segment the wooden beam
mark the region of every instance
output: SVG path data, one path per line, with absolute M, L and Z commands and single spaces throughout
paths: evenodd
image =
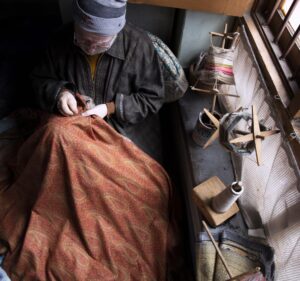
M 244 13 L 249 12 L 253 4 L 254 0 L 243 0 L 245 1 L 237 0 L 213 0 L 215 1 L 207 0 L 129 0 L 129 3 L 140 4 L 154 5 L 167 7 L 178 8 L 182 9 L 203 11 L 207 12 L 223 14 L 233 16 L 243 16 Z

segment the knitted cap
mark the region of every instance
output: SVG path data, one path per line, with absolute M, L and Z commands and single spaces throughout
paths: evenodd
M 87 31 L 92 32 L 98 33 L 102 35 L 114 35 L 118 33 L 124 26 L 126 21 L 125 17 L 126 11 L 126 0 L 73 0 L 73 13 L 74 21 L 82 28 Z

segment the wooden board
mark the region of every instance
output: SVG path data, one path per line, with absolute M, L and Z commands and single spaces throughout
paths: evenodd
M 212 198 L 214 197 L 227 187 L 223 183 L 217 176 L 215 176 L 193 188 L 193 199 L 200 211 L 211 226 L 215 227 L 219 225 L 231 217 L 239 211 L 238 205 L 235 202 L 232 206 L 227 212 L 223 213 L 217 213 L 210 207 Z
M 129 3 L 154 5 L 168 7 L 178 8 L 190 10 L 195 10 L 228 15 L 235 16 L 241 16 L 250 10 L 253 4 L 253 0 L 213 0 L 215 1 L 207 0 L 129 0 Z

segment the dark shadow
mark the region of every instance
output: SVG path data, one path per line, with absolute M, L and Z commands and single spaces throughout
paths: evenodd
M 47 46 L 50 33 L 61 25 L 61 21 L 58 3 L 57 1 L 41 1 L 35 0 L 19 1 L 5 0 L 1 1 L 0 16 L 0 103 L 0 118 L 6 115 L 16 108 L 23 106 L 30 106 L 34 105 L 34 99 L 29 80 L 29 74 L 38 61 L 40 56 Z

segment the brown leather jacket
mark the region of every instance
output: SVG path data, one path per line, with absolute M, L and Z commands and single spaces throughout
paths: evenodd
M 124 28 L 118 35 L 113 45 L 104 55 L 101 60 L 97 65 L 94 80 L 92 78 L 89 64 L 85 54 L 78 47 L 73 44 L 73 35 L 74 33 L 72 25 L 65 26 L 53 39 L 41 64 L 36 68 L 32 74 L 33 86 L 39 106 L 43 109 L 49 111 L 54 111 L 56 106 L 56 98 L 61 88 L 65 87 L 73 91 L 77 91 L 81 94 L 90 96 L 94 99 L 96 104 L 105 103 L 114 101 L 116 106 L 116 114 L 117 121 L 123 124 L 127 123 L 132 124 L 139 122 L 152 113 L 156 113 L 163 104 L 164 96 L 164 88 L 163 79 L 159 63 L 159 59 L 148 36 L 145 32 L 127 24 Z

